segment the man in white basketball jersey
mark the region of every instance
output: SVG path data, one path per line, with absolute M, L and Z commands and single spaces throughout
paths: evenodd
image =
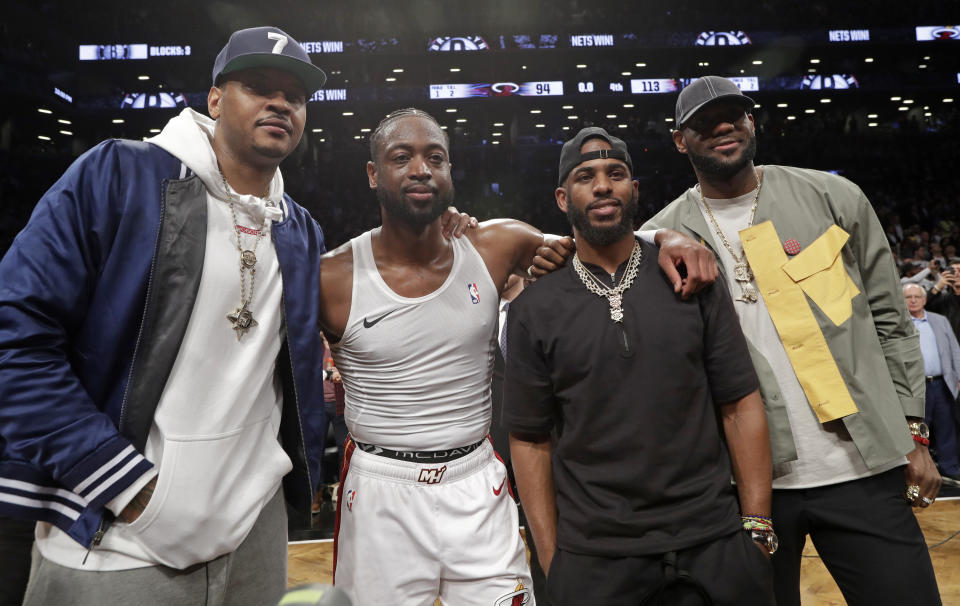
M 356 604 L 429 605 L 439 598 L 444 605 L 476 606 L 534 604 L 524 544 L 519 533 L 517 509 L 508 485 L 506 469 L 494 452 L 487 435 L 491 419 L 490 386 L 498 316 L 499 291 L 509 274 L 526 272 L 536 252 L 560 261 L 573 249 L 570 239 L 545 236 L 529 225 L 513 220 L 493 220 L 466 232 L 466 238 L 443 240 L 437 218 L 453 199 L 448 137 L 434 119 L 421 110 L 405 109 L 390 113 L 373 133 L 367 175 L 381 205 L 382 226 L 364 234 L 325 256 L 320 273 L 321 324 L 328 337 L 346 390 L 346 421 L 350 433 L 342 473 L 335 542 L 335 582 Z M 689 291 L 713 276 L 699 246 L 689 240 L 678 242 L 666 233 L 661 264 L 677 290 Z M 682 260 L 689 269 L 683 286 L 674 266 Z

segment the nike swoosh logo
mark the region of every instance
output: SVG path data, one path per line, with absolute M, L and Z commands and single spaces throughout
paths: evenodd
M 375 319 L 371 320 L 364 318 L 363 323 L 364 328 L 371 328 L 382 320 L 389 315 L 398 310 L 394 309 L 386 313 Z
M 499 496 L 499 495 L 502 491 L 506 478 L 506 476 L 503 481 L 501 483 L 499 487 L 495 488 L 493 488 L 493 492 L 495 496 Z

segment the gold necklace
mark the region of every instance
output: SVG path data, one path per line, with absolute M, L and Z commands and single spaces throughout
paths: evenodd
M 241 231 L 235 211 L 236 198 L 230 189 L 221 170 L 220 175 L 224 189 L 228 196 L 234 229 L 237 238 L 236 245 L 240 253 L 240 261 L 239 266 L 240 272 L 241 294 L 240 306 L 225 316 L 232 325 L 238 340 L 252 328 L 257 326 L 258 322 L 254 319 L 250 306 L 254 293 L 257 258 L 255 252 L 259 243 L 263 236 L 263 230 L 266 216 L 262 217 L 252 248 L 244 249 L 241 242 Z M 250 288 L 248 297 L 246 287 L 246 275 L 249 271 L 250 277 Z
M 627 267 L 619 283 L 613 287 L 608 287 L 587 270 L 576 252 L 573 259 L 573 265 L 576 272 L 588 290 L 596 295 L 608 298 L 611 319 L 616 323 L 622 323 L 624 317 L 622 304 L 623 302 L 622 295 L 631 285 L 637 275 L 640 262 L 642 258 L 642 249 L 636 241 L 628 261 Z
M 735 262 L 734 269 L 734 278 L 741 287 L 741 295 L 735 300 L 750 303 L 758 302 L 758 294 L 756 289 L 751 283 L 754 278 L 745 254 L 738 256 L 718 223 L 703 194 L 701 186 L 698 182 L 697 189 L 701 202 L 717 234 Z M 753 202 L 747 227 L 752 227 L 757 209 L 762 183 L 755 168 L 754 173 L 757 183 L 756 193 Z

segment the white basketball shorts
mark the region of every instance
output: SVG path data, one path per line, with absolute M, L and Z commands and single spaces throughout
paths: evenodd
M 392 459 L 362 451 L 349 440 L 341 475 L 335 539 L 335 585 L 347 593 L 355 606 L 433 606 L 437 598 L 446 606 L 535 606 L 532 583 L 526 558 L 526 548 L 519 531 L 517 506 L 510 493 L 506 469 L 495 453 L 488 439 L 470 454 L 448 462 L 423 464 Z

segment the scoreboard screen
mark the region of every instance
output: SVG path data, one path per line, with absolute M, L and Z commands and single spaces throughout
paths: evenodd
M 483 97 L 522 96 L 562 96 L 564 92 L 563 81 L 534 81 L 520 83 L 506 82 L 475 84 L 431 84 L 429 88 L 430 92 L 430 98 L 435 100 Z

